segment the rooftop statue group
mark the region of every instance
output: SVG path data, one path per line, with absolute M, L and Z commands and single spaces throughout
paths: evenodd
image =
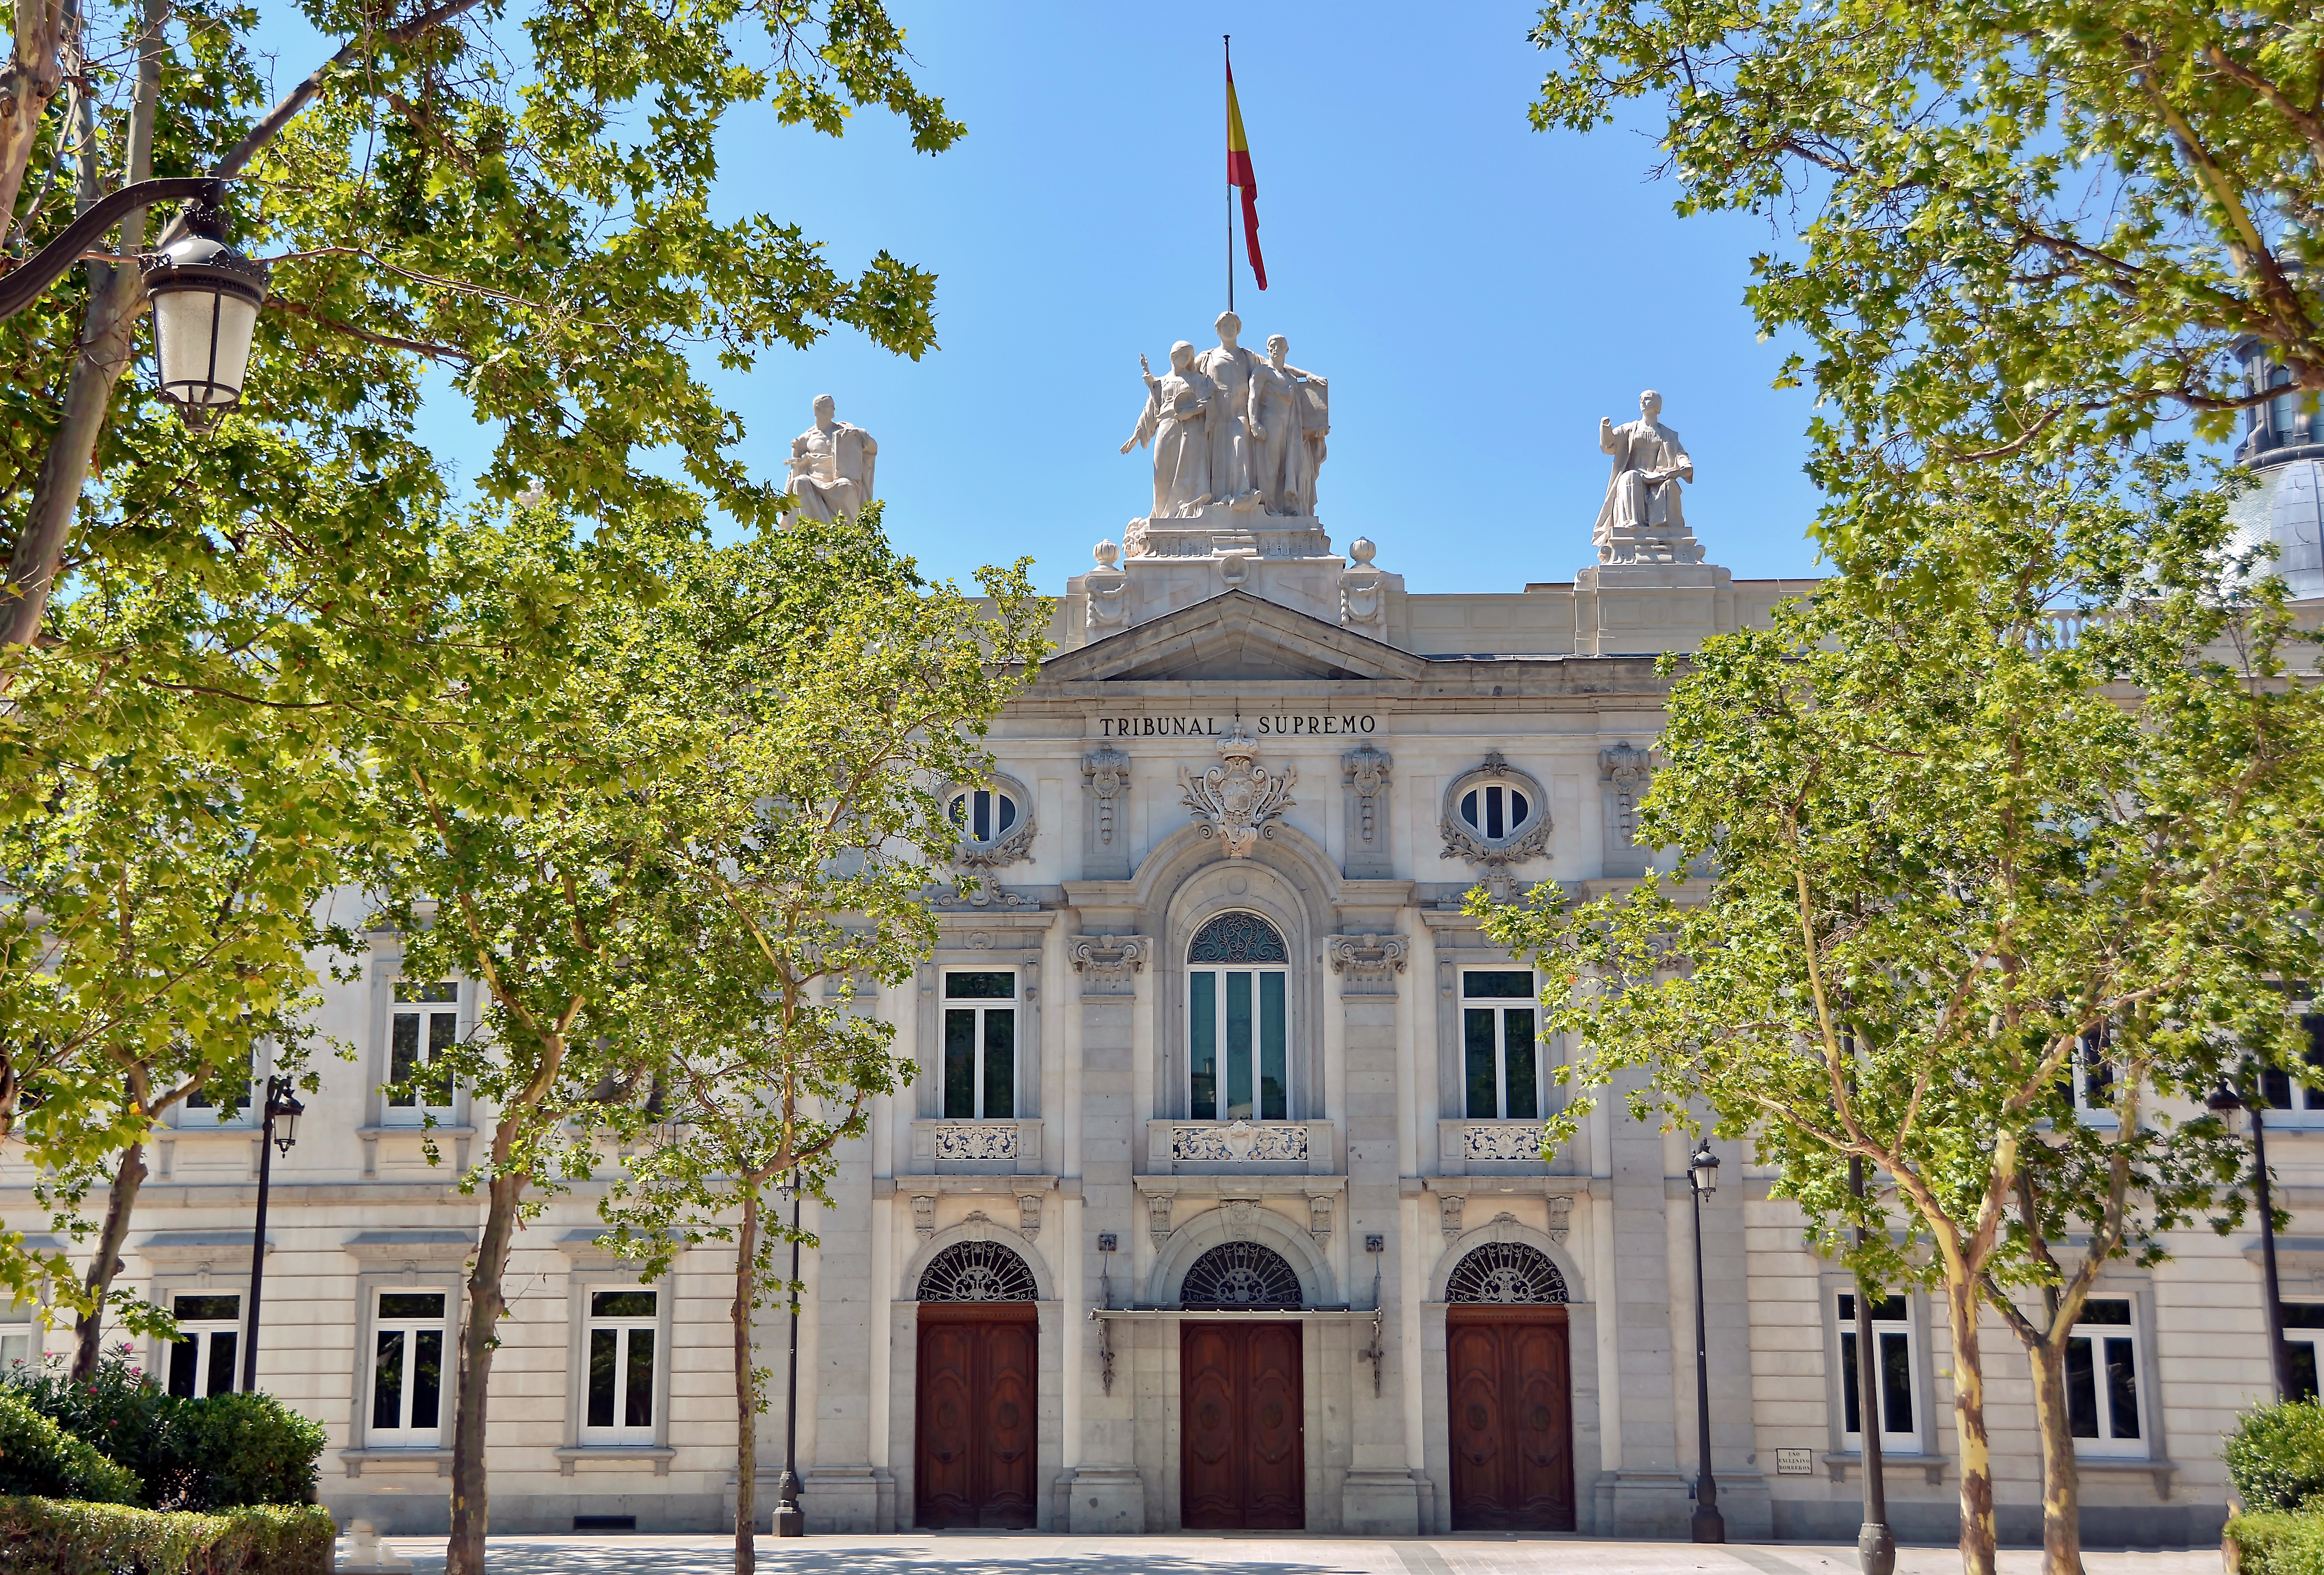
M 1153 520 L 1196 518 L 1210 507 L 1297 518 L 1315 516 L 1315 477 L 1323 460 L 1328 426 L 1328 380 L 1287 364 L 1287 340 L 1271 335 L 1264 358 L 1237 343 L 1241 320 L 1231 310 L 1216 319 L 1220 344 L 1199 354 L 1185 340 L 1171 347 L 1169 372 L 1157 377 L 1144 356 L 1139 357 L 1148 395 L 1135 431 L 1120 451 L 1148 444 L 1153 449 Z

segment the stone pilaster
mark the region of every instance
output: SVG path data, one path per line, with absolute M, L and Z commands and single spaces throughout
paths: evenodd
M 819 1242 L 813 1294 L 817 1322 L 815 1373 L 801 1375 L 801 1398 L 816 1406 L 812 1456 L 802 1464 L 802 1508 L 809 1533 L 883 1532 L 881 1479 L 889 1475 L 871 1461 L 870 1413 L 874 1332 L 886 1332 L 884 1287 L 875 1286 L 872 1257 L 872 1158 L 869 1138 L 855 1138 L 835 1150 L 836 1170 L 828 1190 L 835 1207 L 821 1211 L 813 1228 Z
M 1614 1275 L 1609 1296 L 1621 1413 L 1606 1422 L 1617 1431 L 1618 1466 L 1598 1483 L 1600 1534 L 1683 1538 L 1689 1533 L 1692 1508 L 1689 1481 L 1680 1471 L 1675 1427 L 1674 1364 L 1678 1355 L 1673 1326 L 1664 1137 L 1659 1131 L 1628 1117 L 1622 1103 L 1631 1079 L 1624 1079 L 1606 1097 L 1611 1113 L 1609 1148 Z

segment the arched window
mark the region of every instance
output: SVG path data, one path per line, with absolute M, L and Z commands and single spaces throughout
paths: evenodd
M 1454 1269 L 1448 1283 L 1447 1302 L 1464 1303 L 1565 1303 L 1568 1299 L 1567 1288 L 1554 1264 L 1538 1249 L 1520 1243 L 1487 1243 L 1468 1253 Z
M 1231 912 L 1214 916 L 1196 933 L 1188 952 L 1187 1023 L 1191 1118 L 1197 1120 L 1283 1120 L 1288 1118 L 1288 954 L 1281 935 L 1264 920 L 1250 913 Z
M 1231 1242 L 1211 1248 L 1197 1258 L 1184 1278 L 1181 1304 L 1189 1307 L 1297 1307 L 1304 1298 L 1296 1273 L 1281 1255 L 1266 1247 L 1246 1242 Z
M 1550 829 L 1546 793 L 1537 778 L 1510 764 L 1499 752 L 1493 751 L 1475 768 L 1453 779 L 1446 791 L 1440 829 L 1445 843 L 1444 857 L 1460 857 L 1487 867 L 1501 867 L 1538 856 L 1547 845 Z
M 918 1301 L 945 1302 L 1028 1302 L 1038 1300 L 1036 1281 L 1023 1259 L 1009 1248 L 989 1242 L 960 1242 L 939 1252 L 924 1272 L 918 1287 Z

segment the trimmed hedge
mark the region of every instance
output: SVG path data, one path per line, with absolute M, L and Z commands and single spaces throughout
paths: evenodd
M 23 1394 L 0 1385 L 0 1495 L 30 1495 L 134 1505 L 143 1486 L 135 1473 L 109 1459 L 87 1441 L 68 1432 L 32 1407 Z M 0 1561 L 0 1568 L 16 1568 Z
M 244 1506 L 216 1514 L 152 1511 L 117 1505 L 64 1502 L 40 1497 L 0 1498 L 0 1570 L 42 1570 L 46 1575 L 111 1575 L 133 1566 L 143 1575 L 330 1575 L 336 1528 L 329 1512 L 318 1506 Z
M 67 1431 L 90 1442 L 135 1472 L 144 1486 L 134 1500 L 152 1509 L 208 1511 L 256 1504 L 311 1504 L 326 1437 L 322 1425 L 263 1394 L 227 1393 L 197 1400 L 170 1395 L 117 1354 L 105 1357 L 90 1378 L 75 1383 L 61 1368 L 17 1374 L 0 1385 L 0 1392 L 16 1394 Z
M 2242 1416 L 2222 1442 L 2222 1458 L 2245 1506 L 2255 1512 L 2324 1509 L 2324 1406 L 2310 1401 L 2292 1401 L 2259 1407 Z
M 2324 1575 L 2324 1515 L 2270 1511 L 2233 1515 L 2227 1523 L 2222 1539 L 2227 1568 L 2243 1575 Z

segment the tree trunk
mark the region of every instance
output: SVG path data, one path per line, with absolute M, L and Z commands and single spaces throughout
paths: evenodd
M 59 0 L 16 0 L 13 45 L 6 65 L 0 69 L 0 231 L 13 227 L 15 207 L 38 138 L 40 125 L 48 104 L 62 87 L 65 75 L 61 49 L 65 20 Z
M 468 1296 L 459 1349 L 447 1575 L 484 1575 L 488 1500 L 484 1450 L 490 1372 L 498 1340 L 497 1324 L 504 1313 L 503 1278 L 521 1200 L 528 1180 L 522 1172 L 503 1172 L 494 1174 L 488 1189 L 488 1210 L 468 1284 Z
M 94 1374 L 101 1356 L 103 1317 L 111 1283 L 123 1265 L 120 1257 L 136 1194 L 147 1173 L 143 1159 L 143 1144 L 136 1142 L 124 1150 L 109 1192 L 107 1211 L 96 1254 L 84 1282 L 93 1304 L 80 1316 L 77 1327 L 78 1344 L 70 1375 L 74 1381 L 85 1381 Z
M 2034 1406 L 2043 1460 L 2043 1575 L 2083 1575 L 2079 1524 L 2079 1478 L 2065 1386 L 2064 1340 L 2061 1335 L 2027 1347 L 2034 1384 Z
M 1979 1339 L 1978 1290 L 1974 1276 L 1948 1276 L 1946 1289 L 1953 1350 L 1954 1411 L 1960 1457 L 1960 1548 L 1965 1575 L 1995 1575 L 1997 1542 L 1989 1438 L 1986 1423 Z
M 745 1186 L 742 1194 L 742 1218 L 736 1242 L 736 1289 L 733 1310 L 738 1429 L 734 1575 L 755 1575 L 755 1497 L 757 1392 L 752 1336 L 755 1279 L 755 1255 L 758 1229 L 758 1199 L 754 1189 Z

